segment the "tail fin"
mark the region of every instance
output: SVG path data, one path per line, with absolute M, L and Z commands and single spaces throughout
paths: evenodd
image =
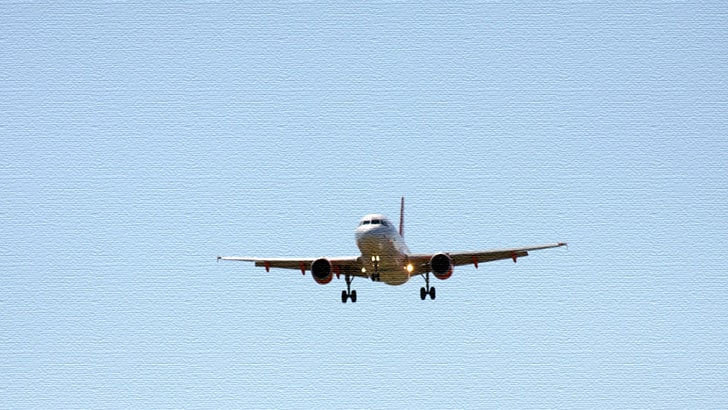
M 404 237 L 404 197 L 402 197 L 401 200 L 400 219 L 399 229 L 399 233 L 401 237 Z

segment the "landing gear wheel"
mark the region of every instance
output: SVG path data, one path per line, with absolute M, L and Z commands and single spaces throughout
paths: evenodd
M 429 294 L 430 299 L 433 300 L 436 298 L 436 291 L 434 287 L 430 287 L 429 274 L 429 272 L 425 272 L 425 280 L 426 284 L 425 287 L 421 287 L 420 292 L 420 296 L 421 300 L 425 300 Z
M 354 278 L 347 274 L 345 277 L 347 288 L 346 290 L 342 290 L 341 296 L 342 300 L 342 303 L 347 303 L 347 299 L 351 299 L 351 302 L 354 303 L 357 301 L 357 297 L 356 290 L 351 290 L 351 283 L 353 279 Z

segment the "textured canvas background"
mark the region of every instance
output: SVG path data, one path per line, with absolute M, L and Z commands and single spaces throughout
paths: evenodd
M 728 60 L 726 10 L 724 2 L 549 2 L 542 3 L 470 2 L 455 6 L 416 2 L 248 2 L 0 2 L 0 408 L 724 408 L 728 407 L 728 276 L 726 269 L 728 210 Z M 296 272 L 270 272 L 240 263 L 215 263 L 215 255 L 312 256 L 356 254 L 352 232 L 362 214 L 381 211 L 396 219 L 401 195 L 407 196 L 407 240 L 413 252 L 460 250 L 569 241 L 570 248 L 536 252 L 526 258 L 457 269 L 451 280 L 437 283 L 437 301 L 419 301 L 420 279 L 397 288 L 356 280 L 359 302 L 341 305 L 342 280 L 322 287 Z

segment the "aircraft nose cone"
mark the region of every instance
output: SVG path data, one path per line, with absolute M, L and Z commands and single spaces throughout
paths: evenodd
M 383 244 L 383 236 L 375 230 L 370 230 L 361 233 L 357 233 L 356 238 L 357 245 L 363 253 L 374 253 L 381 252 Z

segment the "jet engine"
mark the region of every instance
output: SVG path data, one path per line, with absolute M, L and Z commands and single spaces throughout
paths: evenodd
M 316 283 L 323 285 L 327 284 L 332 281 L 333 275 L 332 271 L 333 271 L 330 261 L 324 258 L 321 258 L 316 260 L 312 263 L 311 268 L 312 275 Z
M 441 280 L 444 280 L 450 278 L 453 272 L 453 265 L 450 256 L 446 254 L 441 253 L 433 256 L 430 260 L 429 264 L 434 276 Z

